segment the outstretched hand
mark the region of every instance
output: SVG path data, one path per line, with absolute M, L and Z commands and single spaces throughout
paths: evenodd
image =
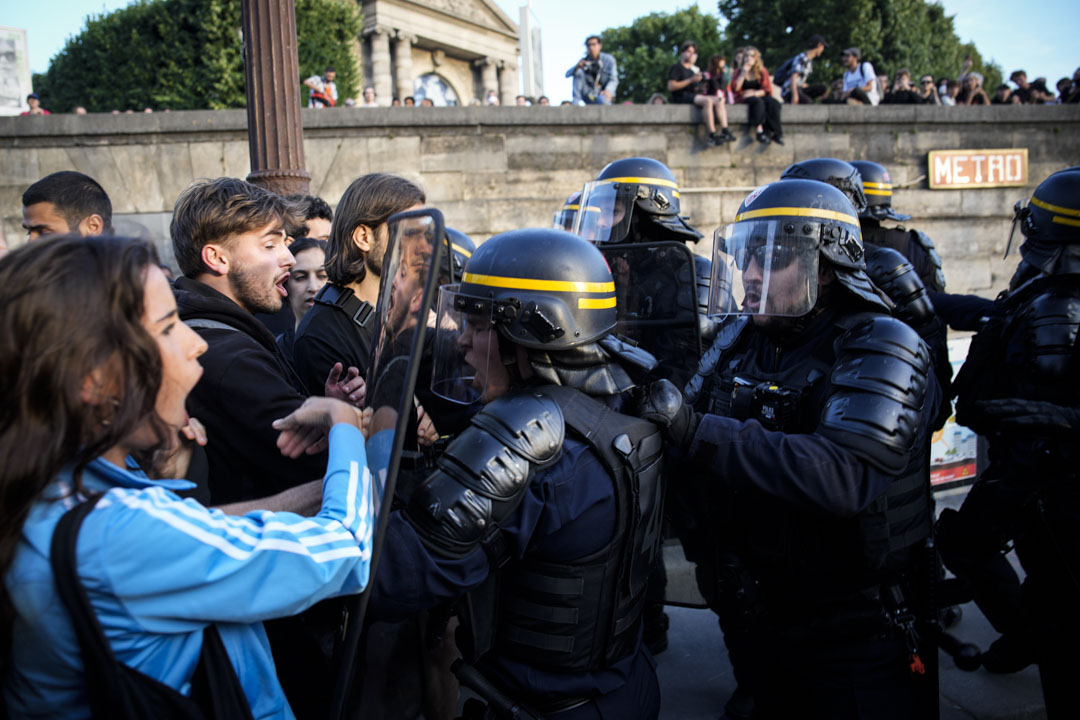
M 343 377 L 343 364 L 337 361 L 331 369 L 324 386 L 324 396 L 337 399 L 350 404 L 358 408 L 363 408 L 366 400 L 366 384 L 364 379 L 359 376 L 358 368 L 350 366 Z
M 668 380 L 660 379 L 638 390 L 638 408 L 640 417 L 654 423 L 662 428 L 665 440 L 680 450 L 688 449 L 700 422 L 700 416 L 696 415 L 691 406 L 685 403 L 681 392 Z
M 189 417 L 187 423 L 179 429 L 176 439 L 169 447 L 156 453 L 152 460 L 149 473 L 152 477 L 160 479 L 169 478 L 181 478 L 186 477 L 195 445 L 203 446 L 207 445 L 207 435 L 205 426 L 195 418 Z
M 302 405 L 289 415 L 273 422 L 272 427 L 281 432 L 276 443 L 284 456 L 294 459 L 303 454 L 316 454 L 326 449 L 328 442 L 328 432 L 333 425 L 344 422 L 352 424 L 367 436 L 372 413 L 370 409 L 361 410 L 336 399 L 327 397 L 309 397 Z

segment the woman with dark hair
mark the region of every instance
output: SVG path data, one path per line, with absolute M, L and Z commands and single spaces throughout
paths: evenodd
M 746 103 L 748 110 L 748 125 L 755 129 L 757 140 L 764 145 L 771 141 L 783 145 L 781 121 L 781 105 L 772 95 L 771 77 L 762 62 L 759 50 L 754 47 L 747 47 L 744 52 L 742 63 L 732 76 L 732 86 L 737 102 Z
M 295 260 L 285 284 L 287 295 L 287 304 L 293 322 L 288 328 L 276 336 L 276 340 L 284 355 L 291 361 L 294 356 L 294 347 L 295 331 L 302 319 L 314 305 L 314 299 L 327 281 L 325 263 L 327 242 L 310 237 L 300 237 L 288 247 Z
M 325 266 L 328 282 L 315 298 L 313 306 L 296 328 L 293 355 L 295 369 L 310 390 L 318 393 L 332 367 L 339 362 L 346 368 L 356 367 L 362 377 L 366 375 L 370 360 L 372 311 L 376 304 L 387 238 L 386 220 L 393 214 L 422 207 L 426 197 L 419 187 L 403 177 L 381 173 L 373 173 L 354 180 L 344 193 L 337 207 L 327 247 Z
M 202 373 L 197 359 L 207 345 L 177 317 L 177 305 L 152 249 L 138 240 L 61 237 L 24 246 L 0 260 L 0 441 L 0 610 L 0 652 L 4 701 L 10 717 L 113 717 L 117 700 L 100 681 L 105 664 L 77 637 L 73 621 L 60 598 L 49 555 L 55 527 L 71 508 L 88 509 L 75 546 L 74 581 L 83 587 L 106 649 L 117 661 L 200 703 L 198 671 L 216 647 L 227 670 L 214 676 L 237 690 L 237 706 L 249 705 L 252 717 L 293 717 L 276 677 L 261 620 L 297 613 L 326 597 L 359 592 L 367 583 L 371 548 L 372 506 L 360 411 L 330 398 L 311 399 L 286 419 L 277 421 L 283 454 L 298 455 L 314 433 L 329 430 L 330 459 L 322 487 L 321 508 L 315 518 L 259 510 L 234 518 L 173 493 L 192 485 L 184 480 L 154 480 L 138 469 L 135 459 L 168 456 L 180 476 L 186 468 L 186 449 L 179 437 L 188 422 L 184 401 Z

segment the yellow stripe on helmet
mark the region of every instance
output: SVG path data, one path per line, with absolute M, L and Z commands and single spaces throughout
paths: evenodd
M 868 181 L 864 181 L 863 186 L 864 190 L 868 188 L 883 190 L 891 190 L 893 186 L 889 183 L 883 183 Z
M 463 255 L 467 258 L 471 258 L 471 251 L 455 243 L 451 243 L 452 250 L 457 252 Z
M 1052 223 L 1066 224 L 1072 226 L 1080 227 L 1080 219 L 1073 219 L 1055 215 L 1052 219 Z
M 735 216 L 735 222 L 757 218 L 786 216 L 811 217 L 828 220 L 834 220 L 858 226 L 859 220 L 854 216 L 839 212 L 825 209 L 813 208 L 783 207 L 773 207 L 743 212 Z
M 615 295 L 607 298 L 578 298 L 578 309 L 604 309 L 611 308 L 616 306 L 616 300 Z
M 619 183 L 652 185 L 672 188 L 678 190 L 678 185 L 676 182 L 663 179 L 642 177 L 620 177 L 618 178 L 609 178 L 597 181 L 597 184 L 612 184 Z
M 893 192 L 890 190 L 880 190 L 876 189 L 864 188 L 864 194 L 868 195 L 879 196 L 892 196 Z
M 462 283 L 510 289 L 581 293 L 615 293 L 615 287 L 614 282 L 566 281 L 495 276 L 465 273 L 462 279 Z
M 1031 204 L 1053 213 L 1075 217 L 1080 217 L 1080 210 L 1073 209 L 1060 206 L 1053 205 L 1040 200 L 1032 195 Z

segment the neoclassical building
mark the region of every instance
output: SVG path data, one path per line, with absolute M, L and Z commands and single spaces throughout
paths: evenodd
M 389 105 L 393 97 L 415 96 L 418 104 L 423 97 L 430 97 L 435 104 L 469 105 L 474 98 L 483 101 L 493 89 L 503 105 L 512 105 L 518 92 L 518 26 L 491 0 L 361 0 L 364 22 L 360 46 L 364 86 L 374 86 L 379 105 Z

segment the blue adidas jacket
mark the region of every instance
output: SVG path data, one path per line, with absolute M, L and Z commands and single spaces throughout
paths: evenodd
M 214 621 L 256 718 L 293 718 L 277 678 L 261 620 L 294 614 L 328 597 L 359 592 L 367 584 L 372 543 L 371 476 L 366 462 L 364 438 L 355 427 L 342 424 L 332 428 L 321 512 L 313 518 L 263 511 L 236 518 L 180 498 L 171 491 L 191 486 L 185 481 L 151 481 L 139 471 L 124 470 L 98 458 L 83 472 L 83 483 L 89 493 L 106 492 L 82 525 L 77 546 L 78 572 L 117 659 L 187 694 L 200 651 L 203 627 Z M 70 496 L 71 472 L 65 470 L 31 509 L 11 568 L 4 579 L 15 606 L 11 667 L 2 691 L 11 717 L 88 718 L 80 652 L 68 614 L 55 590 L 49 556 L 51 537 L 60 516 L 79 501 Z

